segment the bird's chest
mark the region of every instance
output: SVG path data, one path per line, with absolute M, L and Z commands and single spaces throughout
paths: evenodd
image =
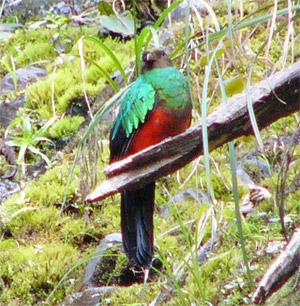
M 128 149 L 128 155 L 134 154 L 148 147 L 158 143 L 169 137 L 174 136 L 183 132 L 189 127 L 191 121 L 191 117 L 189 112 L 181 116 L 178 116 L 178 113 L 174 112 L 175 113 L 169 112 L 162 108 L 156 108 L 147 119 L 144 124 L 141 125 L 135 133 L 134 137 Z

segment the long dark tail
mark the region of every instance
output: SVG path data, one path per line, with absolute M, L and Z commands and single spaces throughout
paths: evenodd
M 153 254 L 153 213 L 154 207 L 155 181 L 142 188 L 133 190 L 125 190 L 121 192 L 121 223 L 123 246 L 126 254 L 129 260 L 132 265 L 146 268 L 150 268 Z

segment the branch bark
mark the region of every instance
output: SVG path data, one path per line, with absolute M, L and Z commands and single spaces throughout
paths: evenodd
M 256 304 L 261 304 L 270 296 L 282 286 L 283 286 L 288 279 L 298 270 L 300 263 L 300 230 L 298 227 L 295 231 L 289 242 L 283 251 L 278 255 L 274 261 L 270 266 L 260 281 L 258 287 L 255 292 L 253 296 L 252 301 Z
M 279 119 L 300 110 L 300 61 L 289 67 L 283 70 L 252 87 L 216 108 L 214 112 L 207 117 L 207 122 L 209 145 L 210 151 L 241 136 L 253 134 L 252 128 L 248 112 L 248 99 L 252 103 L 259 129 L 263 129 Z M 107 177 L 107 179 L 85 198 L 88 202 L 97 201 L 121 191 L 122 189 L 131 188 L 137 183 L 141 186 L 173 172 L 179 169 L 199 156 L 203 154 L 202 125 L 198 124 L 184 133 L 175 137 L 166 140 L 156 145 L 146 149 L 121 161 L 115 163 L 107 167 L 104 171 Z

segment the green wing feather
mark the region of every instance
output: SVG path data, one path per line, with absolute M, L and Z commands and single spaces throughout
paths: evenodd
M 175 110 L 183 109 L 187 103 L 190 103 L 190 96 L 189 85 L 186 78 L 182 75 L 176 67 L 169 67 L 167 68 L 154 69 L 139 77 L 128 91 L 120 100 L 121 105 L 118 117 L 113 128 L 112 139 L 114 139 L 121 125 L 124 128 L 127 138 L 132 134 L 133 130 L 138 128 L 140 123 L 144 123 L 147 113 L 153 109 L 157 98 L 164 107 Z
M 138 128 L 140 121 L 142 124 L 145 120 L 148 111 L 153 109 L 155 102 L 155 90 L 151 84 L 146 82 L 143 75 L 136 80 L 134 85 L 130 89 L 121 99 L 120 103 L 121 103 L 119 115 L 115 123 L 113 130 L 112 139 L 115 137 L 121 124 L 126 132 L 126 137 L 129 137 L 133 130 Z

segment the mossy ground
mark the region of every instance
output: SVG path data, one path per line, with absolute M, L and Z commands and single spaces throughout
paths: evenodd
M 38 178 L 27 182 L 23 189 L 0 206 L 1 239 L 0 244 L 0 305 L 33 305 L 58 304 L 68 294 L 74 292 L 88 258 L 92 255 L 102 238 L 113 232 L 119 231 L 119 194 L 99 203 L 87 204 L 82 201 L 90 180 L 82 181 L 86 177 L 83 158 L 77 162 L 71 178 L 70 173 L 77 149 L 56 156 L 52 160 L 52 166 Z M 231 176 L 227 145 L 211 153 L 211 177 L 215 200 L 213 207 L 208 203 L 201 203 L 190 197 L 181 202 L 168 203 L 178 192 L 191 188 L 208 193 L 203 159 L 199 158 L 176 173 L 157 181 L 155 221 L 155 236 L 156 256 L 163 264 L 161 275 L 146 285 L 136 284 L 126 287 L 119 287 L 108 296 L 104 296 L 99 305 L 145 305 L 154 300 L 164 285 L 167 289 L 165 304 L 173 305 L 251 305 L 251 293 L 244 268 L 235 218 Z M 65 127 L 68 122 L 64 118 L 72 100 L 84 96 L 81 65 L 78 55 L 78 39 L 83 35 L 95 34 L 98 30 L 92 26 L 68 26 L 63 22 L 51 27 L 43 27 L 36 30 L 21 29 L 16 31 L 10 41 L 0 41 L 2 58 L 7 61 L 12 55 L 17 68 L 38 63 L 47 68 L 48 76 L 26 88 L 26 105 L 18 114 L 30 116 L 37 125 L 54 116 L 52 98 L 54 96 L 56 114 L 62 118 L 49 130 L 49 135 L 62 139 L 71 136 L 80 124 Z M 243 227 L 252 275 L 256 284 L 276 254 L 265 252 L 269 242 L 283 240 L 280 222 L 269 221 L 278 219 L 278 209 L 273 200 L 278 182 L 279 169 L 284 159 L 286 146 L 268 146 L 262 155 L 270 164 L 272 177 L 259 180 L 260 185 L 266 184 L 272 189 L 273 198 L 262 202 L 253 213 L 243 220 Z M 226 87 L 228 97 L 240 91 L 246 82 L 255 53 L 268 39 L 267 27 L 263 24 L 258 26 L 255 32 L 248 40 L 249 30 L 240 32 L 240 41 L 247 41 L 246 47 L 235 56 L 234 64 L 226 66 L 230 59 L 231 43 L 229 39 L 225 42 L 220 63 L 224 65 L 224 81 L 238 76 L 238 83 Z M 283 63 L 282 41 L 286 38 L 283 30 L 272 40 L 267 63 L 264 57 L 258 57 L 254 64 L 253 77 L 256 81 L 263 79 L 266 72 L 277 62 Z M 115 252 L 102 267 L 99 284 L 109 281 L 118 283 L 126 261 L 123 254 Z M 260 133 L 264 142 L 276 135 L 292 134 L 297 126 L 297 114 L 276 122 Z M 285 201 L 285 213 L 288 218 L 287 229 L 289 233 L 300 224 L 299 190 L 287 194 Z M 125 69 L 134 55 L 134 41 L 123 42 L 109 37 L 104 41 L 115 53 Z M 95 67 L 87 65 L 84 75 L 86 90 L 89 96 L 95 95 L 107 85 L 102 75 Z M 113 63 L 103 50 L 89 42 L 84 47 L 86 54 L 111 74 L 116 70 Z M 206 262 L 199 264 L 195 257 L 195 245 L 199 248 L 215 234 L 216 230 L 220 230 L 220 238 Z M 191 59 L 190 68 L 195 75 L 191 80 L 194 90 L 194 97 L 198 96 L 196 82 L 203 84 L 206 61 Z M 279 293 L 282 305 L 297 305 L 298 299 L 292 288 L 297 279 L 292 279 Z M 222 101 L 220 90 L 214 87 L 220 77 L 215 68 L 211 73 L 210 104 L 209 112 Z M 237 140 L 235 144 L 238 159 L 257 148 L 256 140 L 250 137 Z M 287 189 L 297 183 L 299 147 L 293 152 L 294 160 L 288 172 Z M 101 154 L 96 165 L 90 164 L 90 168 L 95 167 L 100 173 L 107 163 L 109 153 L 107 142 L 103 140 Z M 51 39 L 57 32 L 67 46 L 64 54 L 59 56 Z M 217 19 L 222 28 L 228 21 L 226 13 L 216 8 Z M 200 103 L 196 98 L 194 124 L 199 120 Z M 248 189 L 239 181 L 240 199 L 248 193 Z M 250 12 L 259 9 L 254 2 L 245 6 L 244 10 Z M 212 19 L 206 16 L 203 20 L 205 26 L 213 26 Z M 161 209 L 168 206 L 170 211 L 167 217 L 161 214 Z M 249 174 L 259 175 L 256 168 L 249 167 Z M 276 298 L 272 297 L 268 305 L 275 305 Z M 205 50 L 201 48 L 200 53 L 204 58 Z M 293 25 L 299 31 L 299 22 Z M 1 68 L 0 76 L 7 72 Z M 87 155 L 94 149 L 87 148 Z M 185 34 L 182 27 L 180 33 Z M 292 61 L 289 54 L 287 60 Z

